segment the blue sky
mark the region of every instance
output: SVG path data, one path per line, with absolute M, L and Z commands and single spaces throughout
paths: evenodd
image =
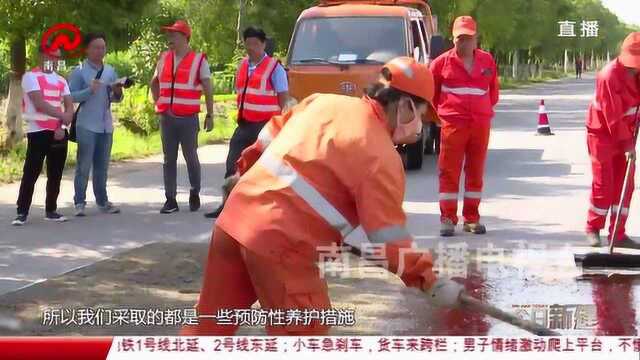
M 611 10 L 615 14 L 623 21 L 627 23 L 636 25 L 640 27 L 640 0 L 601 0 L 602 4 Z

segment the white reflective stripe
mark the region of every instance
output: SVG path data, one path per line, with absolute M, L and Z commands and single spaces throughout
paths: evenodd
M 461 87 L 451 88 L 444 85 L 441 86 L 441 91 L 444 92 L 448 92 L 459 95 L 474 95 L 481 96 L 486 94 L 487 92 L 486 90 L 478 88 L 466 87 Z
M 621 213 L 621 214 L 625 216 L 628 215 L 629 211 L 629 208 L 623 207 Z M 618 209 L 618 207 L 619 206 L 615 205 L 611 207 L 612 214 L 613 213 L 617 213 Z
M 540 105 L 539 107 L 539 111 L 537 111 L 541 114 L 545 114 L 546 113 L 546 109 L 545 105 Z
M 173 103 L 175 104 L 190 105 L 200 105 L 200 99 L 187 99 L 175 97 L 173 99 Z M 158 102 L 159 103 L 167 103 L 167 104 L 171 102 L 171 98 L 167 97 L 159 97 Z
M 597 214 L 598 215 L 602 216 L 606 216 L 608 212 L 608 209 L 604 209 L 598 208 L 593 205 L 590 206 L 590 211 L 591 211 Z
M 246 93 L 247 94 L 255 95 L 268 96 L 275 96 L 278 94 L 273 90 L 269 91 L 265 90 L 255 89 L 251 88 L 247 88 Z
M 200 53 L 196 53 L 192 62 L 188 80 L 188 85 L 189 83 L 192 87 L 196 82 L 197 78 L 197 73 L 199 68 L 200 62 L 204 54 Z
M 457 200 L 458 198 L 458 194 L 456 193 L 440 193 L 439 196 L 439 200 Z
M 197 85 L 199 86 L 194 86 L 190 84 L 183 84 L 175 83 L 174 85 L 174 89 L 189 90 L 201 90 L 202 88 L 201 84 Z M 170 89 L 170 86 L 169 87 Z
M 321 217 L 335 229 L 340 232 L 343 237 L 345 237 L 354 230 L 346 218 L 331 204 L 310 184 L 300 176 L 297 171 L 267 151 L 263 153 L 258 162 L 268 170 L 274 176 L 287 185 L 311 207 Z
M 538 125 L 538 129 L 547 128 L 548 128 L 551 126 L 547 124 L 545 125 Z
M 43 95 L 49 97 L 59 97 L 60 95 L 60 91 L 58 90 L 43 90 Z
M 53 118 L 41 113 L 22 113 L 22 119 L 24 120 L 35 121 L 39 121 L 58 120 L 55 118 Z
M 465 198 L 476 199 L 481 199 L 482 195 L 482 192 L 465 192 L 464 196 Z
M 282 109 L 277 105 L 261 105 L 244 102 L 243 109 L 245 110 L 261 112 L 278 112 Z
M 371 233 L 368 233 L 367 236 L 370 242 L 375 243 L 384 243 L 396 240 L 401 240 L 409 238 L 411 236 L 406 228 L 406 227 L 398 225 L 386 227 Z
M 270 61 L 264 73 L 263 74 L 261 81 L 260 90 L 264 92 L 265 91 L 266 91 L 267 86 L 267 82 L 269 79 L 272 72 L 277 64 L 277 60 L 274 58 L 270 58 Z M 249 89 L 248 87 L 247 91 L 248 93 Z
M 268 129 L 269 125 L 267 123 L 267 125 L 263 127 L 259 134 L 257 139 L 258 141 L 262 146 L 263 150 L 267 148 L 269 146 L 273 139 L 272 135 L 270 130 Z

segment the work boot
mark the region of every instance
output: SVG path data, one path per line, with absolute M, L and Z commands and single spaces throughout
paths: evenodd
M 463 231 L 479 235 L 486 234 L 486 228 L 483 224 L 477 223 L 464 223 L 463 227 Z
M 224 207 L 225 206 L 221 205 L 215 210 L 204 214 L 205 218 L 213 219 L 214 218 L 218 218 L 222 211 L 223 211 Z
M 450 219 L 446 219 L 441 222 L 440 236 L 445 237 L 450 237 L 454 236 L 455 232 L 455 226 L 451 220 Z
M 640 249 L 640 243 L 634 241 L 625 234 L 622 239 L 622 240 L 619 241 L 614 243 L 614 248 L 638 249 Z
M 587 240 L 590 246 L 595 247 L 600 247 L 602 246 L 602 242 L 600 236 L 599 231 L 595 231 L 593 232 L 587 232 L 586 235 Z

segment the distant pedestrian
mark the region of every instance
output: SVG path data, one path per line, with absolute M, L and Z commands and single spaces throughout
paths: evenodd
M 576 79 L 581 79 L 583 70 L 583 61 L 580 57 L 576 57 L 575 62 Z

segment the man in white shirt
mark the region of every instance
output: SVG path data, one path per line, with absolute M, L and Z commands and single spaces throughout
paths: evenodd
M 25 224 L 31 204 L 35 184 L 41 172 L 45 158 L 47 163 L 47 184 L 46 189 L 45 220 L 59 222 L 66 221 L 66 218 L 57 212 L 57 203 L 62 175 L 66 160 L 67 152 L 67 141 L 66 126 L 71 123 L 73 115 L 73 104 L 68 85 L 65 79 L 55 72 L 58 62 L 61 58 L 60 49 L 52 50 L 40 47 L 40 66 L 25 73 L 22 78 L 23 98 L 22 117 L 28 123 L 27 138 L 27 151 L 17 203 L 17 216 L 11 224 L 18 226 Z

